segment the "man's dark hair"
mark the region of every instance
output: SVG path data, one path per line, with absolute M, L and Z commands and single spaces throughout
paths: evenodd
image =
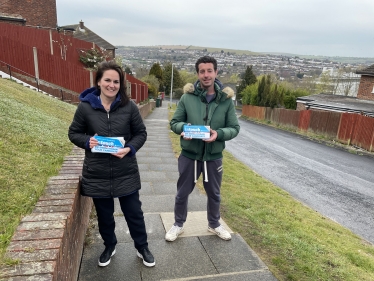
M 196 61 L 195 66 L 195 67 L 197 74 L 199 71 L 199 64 L 204 63 L 212 63 L 214 67 L 214 71 L 217 71 L 217 62 L 215 58 L 208 56 L 204 56 L 200 58 Z
M 99 92 L 100 92 L 100 87 L 98 86 L 98 82 L 102 79 L 104 72 L 108 70 L 112 70 L 116 71 L 119 75 L 120 81 L 120 87 L 119 92 L 118 92 L 121 98 L 121 106 L 125 105 L 129 100 L 129 98 L 126 93 L 125 80 L 123 71 L 121 67 L 114 61 L 104 61 L 99 64 L 95 79 L 95 85 Z

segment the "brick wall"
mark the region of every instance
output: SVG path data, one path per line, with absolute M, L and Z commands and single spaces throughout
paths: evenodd
M 143 118 L 143 119 L 155 108 L 156 104 L 156 102 L 154 101 L 152 102 L 150 102 L 147 104 L 139 106 L 139 110 L 141 115 Z
M 9 1 L 6 1 L 0 5 L 0 12 L 9 15 L 18 15 L 26 20 L 26 25 L 39 26 L 45 27 L 56 28 L 57 24 L 57 17 L 56 0 L 13 0 Z
M 374 90 L 374 76 L 362 75 L 361 78 L 358 91 L 357 98 L 359 99 L 370 100 L 374 100 L 374 93 L 372 93 Z
M 77 279 L 85 235 L 92 206 L 92 198 L 80 196 L 79 187 L 79 177 L 81 173 L 84 155 L 84 150 L 75 147 L 70 156 L 66 157 L 58 176 L 50 177 L 44 195 L 40 198 L 31 214 L 24 217 L 18 227 L 7 249 L 6 256 L 20 261 L 19 265 L 0 268 L 3 280 L 73 280 Z

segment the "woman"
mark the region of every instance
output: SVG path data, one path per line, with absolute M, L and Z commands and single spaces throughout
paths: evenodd
M 123 70 L 114 61 L 106 62 L 100 63 L 95 80 L 96 87 L 88 88 L 80 94 L 80 102 L 78 106 L 68 133 L 70 141 L 79 147 L 85 149 L 85 156 L 82 173 L 81 188 L 81 195 L 92 197 L 97 213 L 99 231 L 104 242 L 105 248 L 98 261 L 99 266 L 107 266 L 115 252 L 117 241 L 115 233 L 114 206 L 114 198 L 118 198 L 138 255 L 146 266 L 155 266 L 155 261 L 148 247 L 144 218 L 139 197 L 139 190 L 141 186 L 139 171 L 135 154 L 145 143 L 147 136 L 146 129 L 136 104 L 130 100 L 126 94 Z M 119 149 L 117 153 L 93 153 L 90 149 L 99 144 L 94 135 L 109 137 L 123 137 L 125 141 L 125 147 Z

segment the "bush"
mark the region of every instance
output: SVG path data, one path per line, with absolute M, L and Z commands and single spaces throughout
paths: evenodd
M 80 50 L 80 54 L 79 59 L 86 67 L 92 69 L 96 69 L 98 64 L 99 63 L 105 60 L 106 58 L 105 54 L 101 51 L 97 49 L 93 48 L 92 49 L 86 50 Z
M 254 83 L 256 84 L 253 84 L 246 86 L 242 92 L 241 91 L 240 95 L 242 98 L 242 104 L 247 105 L 252 104 L 251 101 L 253 96 L 257 96 L 258 87 L 258 83 Z
M 293 91 L 293 95 L 297 98 L 298 97 L 306 96 L 310 95 L 310 92 L 308 90 L 304 89 L 297 89 Z
M 173 98 L 178 99 L 180 99 L 183 94 L 183 89 L 181 88 L 177 88 L 173 93 Z
M 296 99 L 296 97 L 292 94 L 294 93 L 289 93 L 287 94 L 286 94 L 283 101 L 284 103 L 285 108 L 287 109 L 291 109 L 295 110 L 297 106 Z

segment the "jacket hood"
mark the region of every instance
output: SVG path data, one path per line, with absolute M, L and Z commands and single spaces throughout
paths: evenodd
M 195 89 L 195 85 L 194 84 L 191 83 L 187 83 L 183 88 L 183 92 L 184 94 L 187 93 L 191 94 L 194 93 Z M 234 89 L 233 91 L 230 87 L 226 87 L 222 89 L 222 92 L 226 94 L 227 96 L 227 98 L 231 98 L 235 96 Z M 219 86 L 217 83 L 214 84 L 220 88 L 220 84 Z M 197 86 L 200 84 L 198 83 L 196 86 Z
M 83 91 L 79 96 L 80 101 L 83 102 L 88 102 L 94 108 L 102 108 L 104 109 L 103 105 L 101 103 L 100 97 L 100 93 L 97 89 L 96 87 L 92 87 Z M 115 101 L 112 104 L 111 108 L 113 108 L 113 105 L 120 101 L 120 96 L 117 94 Z

